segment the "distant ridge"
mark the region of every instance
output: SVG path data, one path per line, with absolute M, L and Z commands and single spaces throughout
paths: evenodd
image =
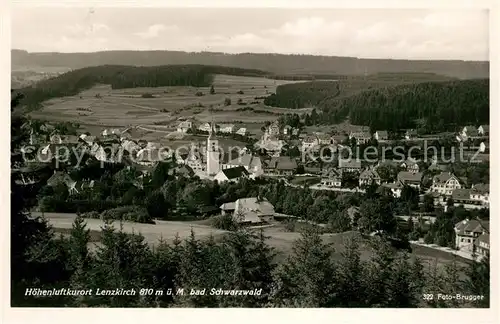
M 434 60 L 369 59 L 348 57 L 302 55 L 266 54 L 249 53 L 231 54 L 212 52 L 154 51 L 107 51 L 88 53 L 30 53 L 24 50 L 11 50 L 13 67 L 33 66 L 38 67 L 65 67 L 74 69 L 92 66 L 109 65 L 124 65 L 147 66 L 182 64 L 197 64 L 219 66 L 234 67 L 267 71 L 278 74 L 325 74 L 358 75 L 380 73 L 406 73 L 410 72 L 421 73 L 433 73 L 462 79 L 479 78 L 489 78 L 489 61 Z

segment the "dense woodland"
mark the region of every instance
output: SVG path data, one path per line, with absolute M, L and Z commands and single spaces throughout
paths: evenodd
M 333 124 L 341 122 L 348 117 L 353 124 L 368 126 L 375 130 L 386 130 L 393 131 L 406 128 L 416 128 L 424 125 L 427 132 L 442 131 L 447 128 L 470 124 L 489 124 L 489 79 L 484 79 L 472 80 L 437 82 L 426 82 L 385 87 L 374 85 L 374 89 L 359 91 L 351 95 L 343 95 L 347 90 L 343 88 L 350 85 L 345 82 L 338 82 L 319 81 L 284 85 L 278 86 L 276 92 L 264 100 L 266 104 L 280 107 L 299 108 L 316 106 L 317 115 L 310 122 L 314 124 Z
M 214 74 L 223 74 L 243 76 L 263 76 L 268 74 L 262 71 L 220 66 L 188 65 L 176 65 L 139 67 L 116 65 L 107 65 L 103 66 L 88 67 L 71 71 L 50 79 L 43 80 L 32 86 L 17 91 L 25 95 L 21 102 L 21 106 L 27 106 L 28 110 L 40 108 L 42 101 L 54 98 L 75 95 L 82 91 L 90 88 L 97 84 L 110 84 L 113 89 L 141 87 L 184 86 L 206 87 L 212 84 Z
M 79 68 L 111 64 L 139 66 L 149 66 L 177 64 L 197 64 L 230 66 L 267 71 L 277 74 L 313 74 L 352 75 L 373 74 L 382 72 L 387 73 L 433 73 L 460 78 L 484 78 L 489 76 L 489 62 L 459 61 L 402 60 L 382 59 L 363 59 L 351 57 L 320 56 L 308 55 L 289 55 L 269 53 L 249 53 L 233 54 L 210 52 L 154 51 L 109 51 L 90 53 L 31 53 L 21 50 L 12 50 L 12 66 L 19 66 L 58 67 Z

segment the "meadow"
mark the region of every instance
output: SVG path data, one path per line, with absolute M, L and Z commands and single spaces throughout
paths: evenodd
M 310 111 L 308 108 L 299 110 L 269 107 L 263 104 L 263 99 L 254 99 L 261 98 L 275 91 L 277 86 L 298 81 L 273 80 L 265 78 L 222 75 L 215 75 L 213 86 L 216 94 L 210 94 L 210 87 L 187 87 L 183 86 L 169 87 L 143 88 L 111 89 L 111 85 L 97 85 L 74 96 L 55 98 L 44 102 L 42 109 L 30 113 L 31 117 L 54 121 L 67 121 L 80 123 L 83 131 L 88 131 L 94 135 L 108 127 L 117 127 L 140 126 L 144 132 L 159 132 L 158 136 L 162 137 L 175 130 L 178 121 L 187 118 L 194 118 L 197 122 L 201 123 L 213 120 L 218 123 L 234 123 L 238 128 L 245 127 L 252 133 L 259 132 L 263 122 L 276 120 L 282 113 L 298 113 Z M 224 102 L 227 97 L 231 100 L 231 104 L 226 106 Z M 238 104 L 239 99 L 244 104 Z M 150 97 L 144 98 L 145 94 Z

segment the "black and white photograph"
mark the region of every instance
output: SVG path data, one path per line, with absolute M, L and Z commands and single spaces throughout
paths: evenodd
M 10 264 L 10 307 L 15 308 L 436 308 L 493 308 L 490 286 L 490 178 L 490 125 L 494 129 L 490 113 L 490 10 L 481 7 L 405 8 L 181 7 L 118 7 L 80 3 L 74 6 L 34 6 L 16 2 L 11 5 L 10 90 L 10 226 Z

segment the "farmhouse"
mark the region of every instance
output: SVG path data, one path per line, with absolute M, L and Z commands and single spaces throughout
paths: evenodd
M 489 136 L 489 125 L 480 125 L 477 130 L 479 135 L 482 136 Z
M 484 234 L 489 234 L 489 221 L 469 220 L 466 219 L 456 224 L 454 229 L 455 231 L 455 247 L 459 250 L 465 251 L 470 253 L 475 252 L 475 244 L 474 244 L 479 237 Z M 483 250 L 487 247 L 483 244 Z M 483 243 L 486 237 L 482 238 Z M 489 241 L 488 243 L 488 251 L 489 249 Z
M 81 134 L 79 137 L 79 139 L 88 145 L 91 146 L 96 142 L 96 136 L 92 136 L 87 134 Z
M 196 147 L 192 147 L 184 161 L 185 164 L 191 168 L 192 168 L 195 173 L 201 173 L 205 172 L 206 168 L 205 160 L 204 157 Z
M 420 189 L 420 186 L 423 175 L 421 172 L 415 172 L 417 173 L 405 171 L 401 171 L 400 173 L 399 171 L 397 178 L 403 185 L 407 185 L 415 188 Z
M 216 180 L 220 183 L 227 182 L 236 182 L 243 178 L 247 178 L 249 176 L 249 172 L 242 166 L 238 166 L 236 167 L 224 169 L 220 171 L 215 175 L 214 180 Z
M 373 183 L 380 185 L 381 181 L 381 179 L 379 175 L 376 170 L 372 169 L 368 169 L 363 171 L 360 175 L 359 180 L 359 186 L 370 185 Z
M 471 200 L 480 202 L 484 205 L 489 205 L 489 185 L 487 184 L 474 184 L 476 185 L 472 185 L 471 192 Z
M 342 183 L 342 172 L 333 168 L 329 168 L 324 170 L 321 179 L 321 185 L 326 187 L 333 188 L 340 188 Z
M 256 197 L 250 198 L 244 198 L 236 200 L 234 208 L 233 217 L 237 223 L 250 224 L 262 223 L 271 221 L 274 217 L 275 213 L 274 206 L 268 201 L 264 198 L 260 199 Z
M 462 188 L 462 185 L 460 179 L 449 172 L 443 172 L 433 177 L 433 182 L 431 187 L 431 191 L 439 193 L 443 195 L 450 196 L 452 195 L 453 190 Z
M 384 141 L 388 140 L 388 132 L 386 131 L 376 131 L 374 134 L 374 138 L 378 141 Z
M 485 256 L 490 255 L 490 234 L 488 233 L 483 233 L 475 240 L 474 244 L 475 252 L 480 256 Z

